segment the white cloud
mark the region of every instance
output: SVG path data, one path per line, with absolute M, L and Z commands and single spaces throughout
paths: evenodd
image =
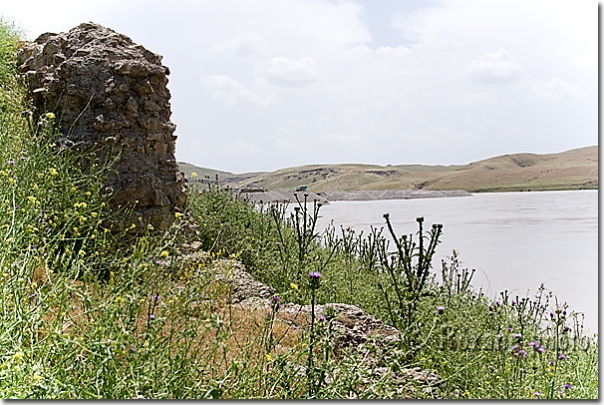
M 350 134 L 347 135 L 339 133 L 331 133 L 326 136 L 327 140 L 343 144 L 356 144 L 365 143 L 366 139 L 363 136 Z
M 252 33 L 248 31 L 229 41 L 218 44 L 211 47 L 210 50 L 217 52 L 231 52 L 239 56 L 259 55 L 264 54 L 267 52 L 260 36 Z
M 235 105 L 251 105 L 265 107 L 270 104 L 270 100 L 266 97 L 262 97 L 254 93 L 238 82 L 228 76 L 222 75 L 207 75 L 202 78 L 202 84 L 206 87 L 211 90 L 211 98 L 224 104 L 232 106 Z
M 525 73 L 522 67 L 512 60 L 512 57 L 504 50 L 502 49 L 497 52 L 485 52 L 478 61 L 472 61 L 468 66 L 469 79 L 473 82 L 482 85 L 509 85 L 520 81 Z
M 549 82 L 539 81 L 532 86 L 532 94 L 538 98 L 545 99 L 553 101 L 568 100 L 572 102 L 576 102 L 584 98 L 586 94 L 584 91 L 577 87 L 572 86 L 564 82 L 557 77 L 553 77 Z
M 261 154 L 262 150 L 256 145 L 239 138 L 234 143 L 226 144 L 220 144 L 217 149 L 219 153 L 230 156 L 248 156 L 257 155 Z
M 595 1 L 570 2 L 566 0 L 420 0 L 405 2 L 362 0 L 127 0 L 92 0 L 75 4 L 75 0 L 58 0 L 51 5 L 40 0 L 5 1 L 2 12 L 21 21 L 34 37 L 46 31 L 65 31 L 85 21 L 95 21 L 127 35 L 151 51 L 161 54 L 171 70 L 169 86 L 172 96 L 172 119 L 178 127 L 178 157 L 199 165 L 240 172 L 300 165 L 312 160 L 324 162 L 423 163 L 463 163 L 513 151 L 543 152 L 597 143 L 597 5 Z M 510 131 L 496 123 L 511 123 L 531 135 L 509 137 Z M 248 158 L 245 152 L 233 156 L 233 149 L 250 147 L 259 154 Z M 282 153 L 289 145 L 295 147 L 294 153 Z M 473 140 L 468 134 L 480 134 L 482 141 Z M 477 124 L 467 116 L 481 117 Z M 315 147 L 306 153 L 306 144 Z M 194 146 L 199 139 L 204 147 Z
M 295 145 L 288 141 L 281 138 L 278 138 L 276 144 L 276 148 L 279 150 L 289 152 L 289 151 L 293 151 L 297 149 Z
M 308 57 L 299 58 L 298 60 L 292 60 L 282 57 L 276 57 L 271 60 L 266 67 L 265 71 L 270 83 L 281 86 L 294 86 L 301 85 L 313 82 L 318 79 L 318 72 L 315 66 L 315 62 L 312 58 Z
M 411 49 L 405 46 L 401 45 L 394 47 L 388 46 L 384 46 L 378 47 L 375 51 L 375 55 L 394 58 L 398 58 L 406 56 L 411 53 Z

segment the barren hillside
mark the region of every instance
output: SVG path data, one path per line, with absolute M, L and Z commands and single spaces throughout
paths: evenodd
M 221 184 L 236 187 L 259 186 L 269 190 L 294 188 L 307 185 L 309 191 L 397 190 L 410 189 L 445 190 L 461 189 L 471 192 L 585 189 L 598 189 L 598 145 L 554 154 L 516 154 L 500 156 L 463 165 L 440 166 L 412 165 L 383 166 L 358 164 L 314 165 L 282 169 L 275 172 L 235 174 L 199 168 L 189 164 L 181 164 L 181 168 L 189 178 L 193 170 L 199 174 L 210 175 L 214 179 L 217 172 Z

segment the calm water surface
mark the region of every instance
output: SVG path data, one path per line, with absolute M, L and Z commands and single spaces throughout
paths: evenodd
M 513 193 L 482 193 L 467 197 L 403 200 L 333 202 L 322 208 L 318 228 L 323 230 L 333 219 L 335 226 L 350 226 L 367 234 L 371 226 L 384 227 L 383 213 L 389 213 L 394 229 L 398 236 L 417 232 L 416 217 L 424 216 L 427 230 L 434 223 L 443 223 L 443 234 L 434 263 L 436 271 L 440 274 L 440 259 L 450 255 L 453 249 L 457 250 L 464 267 L 477 269 L 472 285 L 482 288 L 491 298 L 506 289 L 522 296 L 526 295 L 528 288 L 532 296 L 542 282 L 562 301 L 566 301 L 571 309 L 585 314 L 585 328 L 596 334 L 598 326 L 598 190 L 577 191 Z

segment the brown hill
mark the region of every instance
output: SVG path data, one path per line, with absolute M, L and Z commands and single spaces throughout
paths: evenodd
M 411 189 L 442 190 L 465 190 L 470 192 L 587 189 L 598 189 L 598 145 L 554 154 L 516 154 L 500 156 L 464 165 L 441 166 L 409 165 L 386 166 L 357 164 L 313 165 L 283 169 L 266 173 L 250 173 L 238 175 L 224 172 L 219 174 L 219 179 L 223 185 L 234 187 L 263 187 L 268 190 L 291 189 L 306 185 L 309 191 L 396 190 Z M 186 166 L 188 174 L 196 168 L 190 164 Z M 208 169 L 197 168 L 201 172 L 207 173 Z

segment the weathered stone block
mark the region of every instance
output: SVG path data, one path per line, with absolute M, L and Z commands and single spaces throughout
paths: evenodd
M 158 229 L 166 229 L 174 221 L 174 212 L 183 211 L 187 196 L 186 178 L 179 170 L 174 156 L 175 148 L 174 124 L 170 122 L 170 94 L 167 88 L 169 69 L 161 64 L 162 57 L 136 44 L 129 38 L 112 30 L 93 23 L 84 23 L 66 33 L 42 35 L 33 42 L 25 44 L 19 53 L 20 72 L 29 84 L 33 103 L 38 113 L 55 112 L 62 134 L 76 144 L 82 151 L 90 152 L 103 164 L 110 142 L 113 155 L 120 154 L 120 158 L 105 183 L 105 190 L 114 190 L 110 203 L 114 208 L 126 205 L 134 207 L 135 218 L 142 218 L 142 227 L 151 224 Z M 79 162 L 85 170 L 93 163 L 92 159 Z

